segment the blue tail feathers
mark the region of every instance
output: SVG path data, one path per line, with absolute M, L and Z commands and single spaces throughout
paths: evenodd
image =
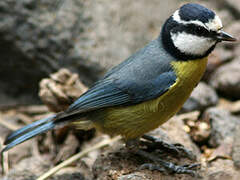
M 56 125 L 54 121 L 52 120 L 54 120 L 56 116 L 54 115 L 51 116 L 43 119 L 42 119 L 26 126 L 14 132 L 7 137 L 4 143 L 6 145 L 7 145 L 2 151 L 2 152 L 6 151 L 19 144 L 37 135 L 45 132 L 49 130 L 54 128 Z

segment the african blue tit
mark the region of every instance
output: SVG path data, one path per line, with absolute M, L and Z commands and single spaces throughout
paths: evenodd
M 222 41 L 235 41 L 236 39 L 222 31 L 223 26 L 221 20 L 214 12 L 198 4 L 189 3 L 184 5 L 174 12 L 166 21 L 162 27 L 160 35 L 155 39 L 120 64 L 116 66 L 106 73 L 104 77 L 95 83 L 87 92 L 83 94 L 66 110 L 28 125 L 12 133 L 6 138 L 4 152 L 15 146 L 39 134 L 66 124 L 72 124 L 76 125 L 78 129 L 87 129 L 94 128 L 112 136 L 117 135 L 121 135 L 126 141 L 138 138 L 150 131 L 158 127 L 172 117 L 175 113 L 179 111 L 184 102 L 187 100 L 195 86 L 197 85 L 205 71 L 207 63 L 207 57 L 214 49 L 217 44 Z

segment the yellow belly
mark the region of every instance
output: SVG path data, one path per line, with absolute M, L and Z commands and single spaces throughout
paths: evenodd
M 143 134 L 152 130 L 156 128 L 165 122 L 173 116 L 181 107 L 190 95 L 192 91 L 197 84 L 200 80 L 206 68 L 207 58 L 202 59 L 184 62 L 176 61 L 172 62 L 173 69 L 174 69 L 178 77 L 176 81 L 166 93 L 156 99 L 141 103 L 141 104 L 130 106 L 125 107 L 109 108 L 101 110 L 98 120 L 94 122 L 94 126 L 105 133 L 112 135 L 116 135 L 120 134 L 126 139 L 133 139 L 143 135 Z

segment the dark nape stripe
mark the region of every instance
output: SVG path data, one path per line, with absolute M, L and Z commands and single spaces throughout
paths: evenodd
M 173 20 L 173 19 L 172 15 L 164 24 L 160 35 L 161 37 L 164 49 L 178 60 L 180 61 L 193 60 L 202 58 L 207 56 L 212 52 L 215 47 L 217 43 L 210 48 L 205 54 L 201 55 L 193 55 L 184 53 L 175 47 L 171 38 L 170 32 L 176 33 L 185 31 L 183 32 L 194 34 L 199 36 L 197 33 L 196 28 L 194 31 L 194 29 L 196 25 L 194 27 L 186 28 L 186 25 L 179 25 L 179 23 Z M 201 30 L 202 36 L 207 37 L 203 35 L 207 32 Z M 208 36 L 210 37 L 212 32 L 209 32 Z M 187 30 L 188 29 L 190 30 Z

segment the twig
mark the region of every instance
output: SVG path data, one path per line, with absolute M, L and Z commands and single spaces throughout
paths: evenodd
M 88 154 L 88 153 L 93 151 L 104 147 L 117 141 L 121 139 L 122 138 L 118 136 L 112 139 L 105 140 L 99 143 L 92 147 L 82 151 L 66 160 L 61 163 L 48 171 L 38 178 L 37 180 L 44 180 L 51 176 L 57 172 L 61 169 L 69 165 L 75 161 L 76 161 L 82 157 Z
M 234 102 L 224 99 L 220 99 L 218 105 L 218 107 L 225 109 L 231 112 L 231 113 L 238 114 L 240 111 L 240 100 L 234 101 Z
M 0 111 L 10 110 L 11 109 L 15 109 L 21 106 L 26 106 L 31 104 L 16 103 L 14 104 L 6 104 L 8 105 L 4 104 L 1 104 L 0 107 Z
M 3 120 L 5 119 L 1 116 L 3 115 L 0 115 L 0 124 L 9 129 L 13 131 L 14 131 L 20 128 L 20 126 L 18 126 L 8 122 L 9 121 Z
M 17 108 L 17 111 L 22 113 L 31 114 L 42 114 L 48 112 L 48 108 L 44 105 L 30 105 L 26 106 L 21 106 Z
M 20 113 L 21 114 L 17 114 L 16 117 L 20 119 L 23 123 L 27 125 L 28 124 L 32 123 L 33 121 L 31 120 L 33 119 L 28 116 L 24 114 Z
M 200 113 L 199 111 L 191 111 L 193 112 L 189 112 L 178 115 L 176 117 L 183 120 L 186 119 L 197 119 L 199 117 Z
M 2 171 L 2 175 L 7 174 L 9 170 L 8 152 L 4 152 L 6 153 L 1 153 L 1 159 Z M 3 143 L 3 141 L 1 137 L 0 139 L 0 149 L 2 149 Z

